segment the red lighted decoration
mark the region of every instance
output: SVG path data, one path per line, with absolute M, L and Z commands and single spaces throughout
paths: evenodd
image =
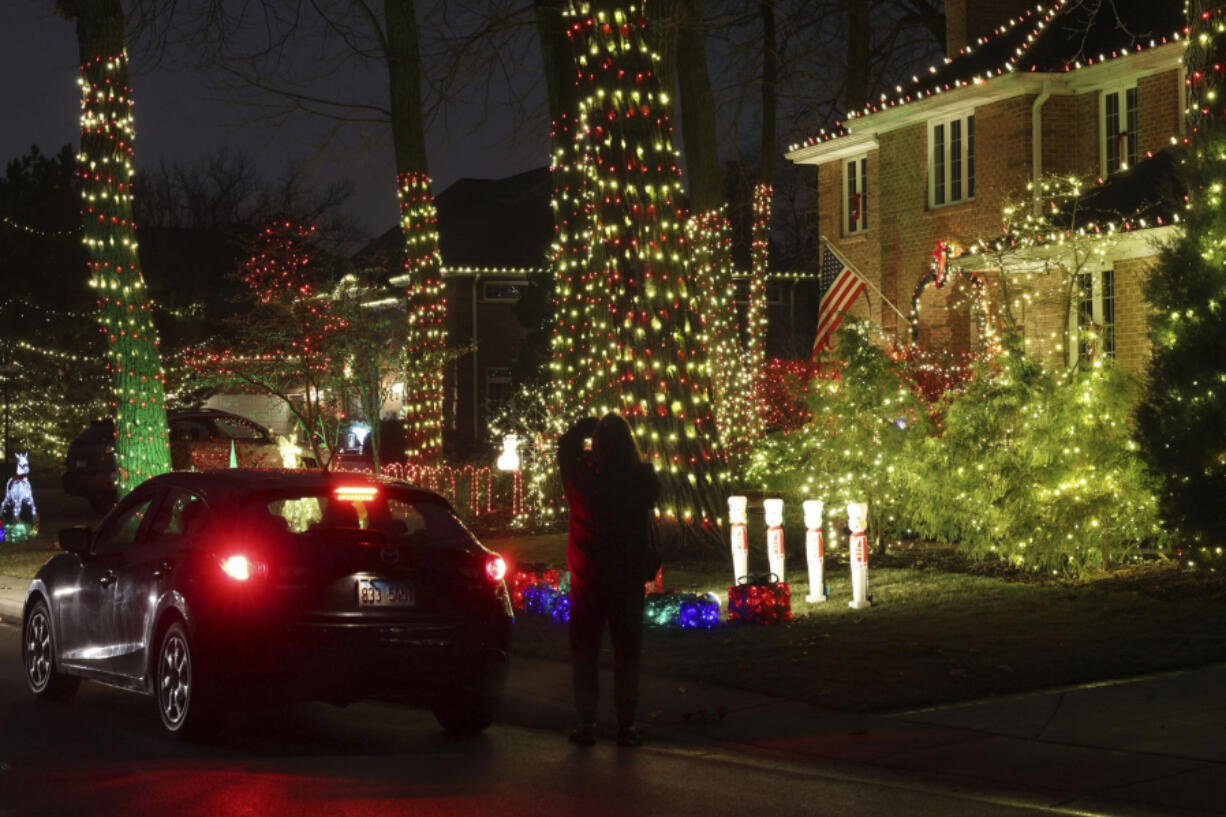
M 515 610 L 523 610 L 525 603 L 525 591 L 534 586 L 547 586 L 561 593 L 567 592 L 569 588 L 569 573 L 566 569 L 543 564 L 525 564 L 517 567 L 512 576 L 510 582 L 512 605 Z
M 728 622 L 772 624 L 791 620 L 790 595 L 790 586 L 785 582 L 775 582 L 766 577 L 756 577 L 728 588 Z

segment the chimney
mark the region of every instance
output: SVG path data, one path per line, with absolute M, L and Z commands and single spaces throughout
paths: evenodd
M 946 55 L 952 58 L 969 43 L 991 34 L 994 29 L 1034 8 L 1039 0 L 946 0 Z

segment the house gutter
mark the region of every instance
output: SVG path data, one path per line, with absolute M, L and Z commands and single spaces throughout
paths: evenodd
M 1040 91 L 1032 106 L 1032 187 L 1033 208 L 1034 216 L 1038 215 L 1042 197 L 1039 185 L 1043 170 L 1042 161 L 1043 140 L 1042 135 L 1042 107 L 1051 95 L 1051 83 L 1045 78 L 1041 83 Z

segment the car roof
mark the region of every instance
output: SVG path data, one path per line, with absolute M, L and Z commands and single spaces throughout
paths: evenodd
M 231 501 L 256 492 L 287 490 L 313 491 L 322 489 L 329 490 L 345 485 L 379 485 L 406 490 L 427 499 L 446 502 L 439 494 L 401 480 L 359 472 L 328 472 L 310 469 L 252 469 L 235 468 L 200 471 L 173 471 L 153 477 L 144 484 L 153 487 L 178 487 L 195 493 L 207 500 L 221 502 Z

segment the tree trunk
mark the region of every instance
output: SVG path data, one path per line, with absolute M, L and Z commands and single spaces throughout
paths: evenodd
M 385 0 L 386 53 L 389 76 L 391 123 L 405 251 L 404 267 L 408 277 L 407 305 L 410 328 L 408 340 L 410 368 L 405 379 L 404 411 L 407 462 L 428 465 L 437 464 L 442 452 L 443 370 L 445 355 L 445 304 L 443 295 L 436 212 L 429 174 L 425 143 L 424 111 L 422 106 L 420 52 L 413 0 Z
M 84 0 L 59 7 L 75 18 L 81 66 L 82 92 L 81 143 L 82 216 L 85 239 L 90 258 L 91 286 L 97 290 L 102 326 L 107 338 L 116 426 L 115 455 L 119 473 L 117 488 L 121 497 L 147 478 L 171 470 L 164 392 L 164 376 L 149 297 L 142 275 L 132 215 L 133 140 L 132 99 L 124 40 L 124 19 L 120 0 Z
M 773 185 L 773 180 L 776 145 L 776 122 L 777 114 L 776 91 L 778 68 L 777 40 L 775 24 L 775 0 L 760 0 L 759 9 L 763 24 L 762 119 L 761 153 L 759 178 L 761 183 L 768 186 Z
M 670 138 L 671 119 L 645 38 L 646 20 L 640 3 L 626 7 L 616 0 L 571 0 L 578 22 L 571 30 L 582 83 L 578 132 L 584 135 L 589 184 L 595 191 L 590 227 L 595 238 L 583 285 L 582 298 L 607 305 L 617 342 L 602 352 L 607 367 L 589 374 L 620 395 L 618 409 L 629 420 L 661 479 L 660 517 L 688 543 L 690 537 L 712 549 L 723 547 L 718 525 L 724 514 L 724 494 L 720 474 L 725 464 L 716 439 L 710 396 L 711 372 L 702 342 L 701 312 L 681 255 L 680 176 Z
M 708 72 L 703 15 L 703 0 L 679 0 L 678 7 L 681 22 L 676 43 L 676 63 L 682 119 L 682 132 L 686 173 L 689 184 L 691 210 L 696 213 L 717 209 L 724 201 L 723 181 L 717 146 L 715 105 Z

